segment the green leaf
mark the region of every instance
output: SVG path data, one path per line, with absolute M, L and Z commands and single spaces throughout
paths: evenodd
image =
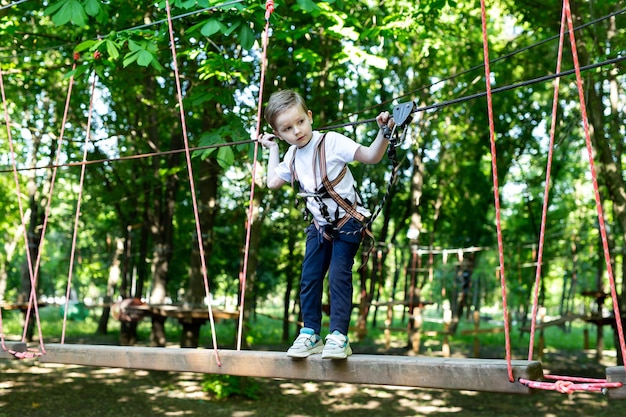
M 130 52 L 124 56 L 123 62 L 123 66 L 126 67 L 136 61 L 138 57 L 139 52 Z
M 56 4 L 54 10 L 50 12 L 51 19 L 56 26 L 61 26 L 69 22 L 72 18 L 71 3 L 74 0 L 63 0 Z M 45 11 L 47 12 L 54 9 L 52 6 Z
M 154 58 L 153 56 L 149 51 L 145 50 L 141 50 L 138 54 L 137 60 L 137 64 L 145 67 L 151 64 L 151 63 Z
M 107 50 L 109 57 L 115 60 L 119 57 L 119 52 L 117 46 L 114 42 L 107 39 L 105 42 Z
M 235 22 L 229 27 L 228 27 L 224 33 L 225 36 L 229 36 L 232 33 L 240 26 L 240 22 Z
M 74 52 L 81 52 L 90 49 L 97 41 L 92 40 L 89 40 L 82 42 L 74 48 Z
M 143 49 L 140 44 L 132 40 L 129 40 L 128 43 L 129 49 L 131 52 L 135 52 L 139 51 Z
M 318 6 L 316 5 L 314 1 L 310 0 L 297 0 L 297 2 L 300 8 L 305 11 L 310 13 L 311 12 L 320 10 Z
M 71 22 L 77 26 L 85 26 L 87 22 L 88 17 L 82 5 L 78 1 L 74 0 L 69 0 L 68 2 L 70 10 L 71 16 Z
M 151 64 L 156 70 L 160 72 L 161 71 L 164 69 L 162 65 L 161 65 L 156 57 L 157 56 L 154 56 L 151 62 Z
M 60 8 L 62 8 L 67 2 L 67 0 L 61 0 L 54 3 L 53 3 L 44 10 L 44 15 L 46 16 L 50 16 L 53 14 L 58 12 Z
M 178 6 L 185 9 L 189 9 L 195 6 L 196 4 L 196 0 L 187 0 L 179 2 Z
M 233 165 L 235 158 L 235 156 L 230 146 L 225 146 L 218 149 L 217 161 L 220 166 L 224 169 L 226 169 Z
M 249 26 L 245 25 L 244 24 L 241 28 L 239 36 L 240 36 L 240 43 L 243 49 L 249 50 L 253 47 L 255 40 L 255 36 L 253 31 L 251 30 Z
M 84 9 L 86 13 L 90 16 L 96 16 L 100 11 L 101 5 L 99 0 L 86 0 Z
M 200 31 L 203 36 L 209 37 L 218 32 L 221 31 L 224 26 L 223 25 L 219 20 L 215 19 L 211 19 L 202 27 L 201 31 Z

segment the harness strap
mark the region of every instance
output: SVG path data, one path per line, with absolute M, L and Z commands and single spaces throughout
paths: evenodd
M 313 158 L 319 160 L 320 172 L 322 179 L 322 183 L 326 191 L 330 196 L 347 214 L 343 217 L 349 216 L 354 218 L 363 223 L 365 220 L 365 216 L 361 213 L 357 211 L 358 203 L 356 201 L 351 205 L 336 192 L 333 185 L 337 185 L 346 174 L 347 168 L 345 165 L 338 177 L 332 182 L 328 179 L 325 161 L 326 160 L 325 153 L 325 145 L 324 145 L 326 133 L 322 137 Z
M 342 181 L 347 173 L 348 169 L 345 164 L 340 173 L 332 181 L 328 178 L 326 166 L 325 147 L 325 141 L 326 133 L 324 133 L 321 138 L 319 143 L 315 150 L 313 158 L 313 164 L 318 163 L 320 168 L 320 174 L 322 178 L 322 185 L 321 189 L 341 207 L 345 212 L 344 216 L 336 221 L 332 221 L 329 215 L 324 203 L 319 195 L 315 197 L 320 204 L 322 213 L 335 230 L 340 230 L 351 218 L 355 218 L 364 225 L 360 233 L 367 236 L 375 242 L 375 238 L 366 221 L 366 217 L 357 210 L 358 204 L 358 194 L 354 203 L 351 204 L 343 198 L 335 191 L 334 187 Z M 295 161 L 296 149 L 293 154 L 290 162 L 290 166 L 292 182 L 292 187 L 295 187 L 299 182 L 295 168 Z M 325 228 L 321 228 L 318 222 L 313 217 L 313 222 L 318 230 L 322 230 L 323 238 L 330 241 L 333 237 L 331 233 Z M 373 245 L 365 255 L 367 260 L 371 252 Z M 317 171 L 313 169 L 315 177 Z M 317 183 L 317 176 L 314 181 Z M 363 266 L 368 262 L 366 261 Z
M 322 176 L 322 183 L 328 193 L 333 199 L 346 213 L 343 218 L 334 226 L 339 231 L 352 216 L 364 225 L 361 231 L 363 237 L 367 236 L 374 242 L 375 238 L 363 214 L 357 211 L 358 203 L 357 204 L 358 196 L 355 198 L 355 202 L 351 205 L 336 192 L 334 187 L 345 175 L 347 168 L 345 165 L 340 174 L 333 182 L 329 181 L 327 174 L 325 160 L 325 144 L 324 146 L 325 133 L 317 149 L 316 156 L 319 160 L 320 168 L 320 173 Z M 365 261 L 360 269 L 365 267 L 373 249 L 373 245 L 371 245 L 365 256 Z M 324 230 L 324 238 L 328 240 L 333 238 Z M 342 178 L 337 181 L 340 176 Z

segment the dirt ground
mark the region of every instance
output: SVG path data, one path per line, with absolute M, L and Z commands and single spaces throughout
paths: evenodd
M 256 400 L 234 397 L 219 401 L 201 390 L 203 375 L 190 373 L 182 374 L 115 369 L 94 368 L 40 363 L 36 361 L 0 360 L 0 417 L 68 417 L 213 416 L 252 417 L 256 416 L 291 417 L 348 415 L 357 417 L 386 416 L 445 416 L 457 414 L 467 417 L 489 416 L 552 417 L 556 416 L 581 417 L 613 417 L 626 415 L 626 400 L 610 400 L 601 394 L 580 392 L 570 395 L 553 392 L 537 392 L 531 395 L 516 395 L 380 386 L 263 379 L 254 380 L 260 385 L 260 398 Z M 560 368 L 567 369 L 570 375 L 603 377 L 604 364 L 597 365 L 584 356 L 567 356 L 555 354 L 542 361 L 545 371 L 559 374 Z

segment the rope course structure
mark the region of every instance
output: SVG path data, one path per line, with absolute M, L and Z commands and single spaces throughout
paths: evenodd
M 212 306 L 207 304 L 213 339 L 213 350 L 201 350 L 64 344 L 68 308 L 66 304 L 61 343 L 44 345 L 36 300 L 35 281 L 40 262 L 40 257 L 33 263 L 26 251 L 32 290 L 28 300 L 36 317 L 39 331 L 40 347 L 38 351 L 30 351 L 24 342 L 5 343 L 2 331 L 2 311 L 0 307 L 0 336 L 2 344 L 0 359 L 13 358 L 37 358 L 40 362 L 102 367 L 222 374 L 245 376 L 388 385 L 525 394 L 540 389 L 569 393 L 577 391 L 607 392 L 610 398 L 626 399 L 626 367 L 607 367 L 607 380 L 544 375 L 541 362 L 533 360 L 532 341 L 527 360 L 513 360 L 511 355 L 510 330 L 505 319 L 505 359 L 465 359 L 372 355 L 357 354 L 344 361 L 325 361 L 318 357 L 296 360 L 290 359 L 282 352 L 241 351 L 241 334 L 243 315 L 239 315 L 237 350 L 218 349 Z M 626 357 L 626 344 L 621 323 L 602 210 L 593 160 L 580 73 L 583 69 L 578 63 L 569 0 L 564 0 L 557 68 L 555 74 L 534 81 L 555 79 L 555 90 L 550 147 L 553 143 L 559 77 L 575 73 L 577 82 L 602 239 L 616 317 L 622 355 Z M 508 318 L 504 254 L 500 216 L 492 94 L 503 89 L 491 90 L 485 0 L 481 0 L 481 8 L 486 92 L 473 97 L 487 97 L 498 247 L 499 266 L 504 314 Z M 205 292 L 210 295 L 192 168 L 178 68 L 170 4 L 166 0 L 165 5 L 182 131 L 196 226 Z M 261 109 L 270 19 L 275 7 L 273 0 L 268 0 L 266 5 L 257 131 L 259 137 L 261 125 Z M 560 67 L 565 33 L 569 33 L 574 59 L 575 70 L 561 72 Z M 1 69 L 0 82 L 14 175 L 18 197 L 20 192 Z M 535 293 L 539 285 L 541 260 L 551 159 L 551 152 L 548 163 Z M 411 113 L 430 109 L 435 107 L 417 108 L 412 102 L 394 107 L 394 118 L 408 123 Z M 250 241 L 251 211 L 249 211 L 243 268 L 240 277 L 241 287 L 241 308 L 243 308 L 248 253 Z M 93 102 L 94 76 L 83 160 L 81 164 L 81 192 L 86 165 L 95 161 L 86 162 L 86 153 Z M 250 200 L 254 198 L 254 181 L 258 152 L 258 141 L 251 140 L 254 144 L 253 172 Z M 74 255 L 81 196 L 79 194 L 74 230 L 71 259 Z M 536 327 L 537 297 L 534 296 L 532 334 Z M 72 79 L 70 79 L 65 111 L 65 117 L 69 108 Z M 66 299 L 69 303 L 72 271 L 70 266 Z M 441 106 L 458 102 L 453 100 L 439 105 Z M 55 170 L 60 166 L 57 160 L 53 166 Z M 20 204 L 21 219 L 25 218 Z M 46 221 L 49 213 L 49 204 L 45 216 Z

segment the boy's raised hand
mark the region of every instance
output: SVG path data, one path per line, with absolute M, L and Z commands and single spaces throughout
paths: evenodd
M 382 111 L 376 118 L 377 123 L 380 129 L 381 127 L 386 126 L 391 129 L 395 126 L 395 122 L 393 118 L 388 111 Z
M 260 136 L 258 140 L 259 140 L 263 147 L 268 148 L 277 147 L 278 145 L 275 140 L 276 136 L 272 134 L 265 133 Z

